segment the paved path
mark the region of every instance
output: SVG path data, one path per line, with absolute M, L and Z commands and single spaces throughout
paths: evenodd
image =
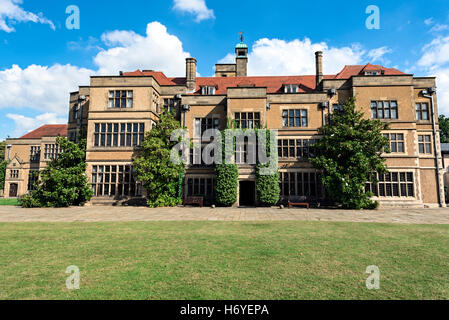
M 399 223 L 404 224 L 449 224 L 449 208 L 421 209 L 383 209 L 375 211 L 357 211 L 314 209 L 293 209 L 255 208 L 242 209 L 232 208 L 167 208 L 155 209 L 136 207 L 111 207 L 95 206 L 58 209 L 25 209 L 8 206 L 0 206 L 0 222 L 92 222 L 137 221 L 187 221 L 191 220 L 204 221 L 332 221 L 365 222 Z

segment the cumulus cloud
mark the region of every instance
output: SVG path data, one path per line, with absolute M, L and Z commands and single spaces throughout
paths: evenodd
M 431 17 L 425 20 L 424 21 L 425 24 L 429 26 L 430 25 L 434 24 L 434 20 L 433 17 Z
M 47 113 L 41 114 L 34 118 L 24 116 L 19 114 L 14 114 L 10 113 L 5 116 L 14 121 L 16 126 L 14 132 L 12 133 L 14 137 L 19 137 L 34 130 L 39 127 L 46 124 L 63 124 L 67 122 L 67 117 L 63 117 L 59 116 L 55 113 Z
M 424 53 L 418 62 L 418 66 L 435 69 L 449 62 L 449 36 L 447 37 L 439 37 L 433 40 L 428 44 L 423 47 L 423 51 Z
M 14 65 L 10 68 L 0 72 L 0 109 L 13 107 L 18 109 L 23 108 L 30 108 L 38 111 L 47 112 L 52 112 L 61 115 L 66 114 L 70 91 L 76 91 L 79 85 L 88 84 L 89 77 L 94 71 L 70 65 L 62 65 L 56 64 L 50 67 L 37 65 L 31 65 L 23 69 L 19 65 Z
M 392 50 L 386 46 L 384 46 L 382 47 L 370 50 L 367 55 L 371 62 L 374 62 L 379 61 L 380 63 L 389 64 L 390 61 L 384 58 L 385 55 L 392 52 Z
M 340 47 L 330 47 L 326 42 L 314 43 L 308 38 L 296 39 L 289 41 L 263 38 L 255 42 L 249 54 L 248 69 L 248 74 L 253 76 L 262 75 L 284 75 L 315 74 L 315 51 L 323 51 L 324 57 L 323 64 L 324 72 L 328 74 L 334 74 L 340 72 L 345 65 L 365 63 L 367 59 L 373 62 L 376 60 L 382 60 L 385 55 L 392 51 L 387 47 L 383 47 L 371 50 L 367 53 L 360 45 L 356 44 L 350 46 Z M 235 54 L 228 54 L 218 62 L 222 63 L 232 63 L 235 58 Z
M 96 66 L 95 71 L 71 65 L 64 65 L 56 64 L 51 66 L 31 65 L 25 68 L 15 65 L 0 71 L 0 109 L 10 108 L 21 109 L 27 109 L 45 113 L 33 119 L 15 112 L 8 118 L 14 120 L 17 126 L 16 136 L 34 128 L 46 121 L 52 123 L 61 121 L 66 122 L 68 108 L 69 92 L 76 91 L 79 85 L 88 85 L 90 75 L 117 75 L 120 70 L 127 71 L 133 71 L 137 69 L 151 69 L 162 70 L 169 76 L 185 76 L 185 59 L 191 55 L 183 50 L 182 43 L 176 36 L 169 34 L 165 26 L 156 21 L 148 24 L 145 36 L 131 31 L 118 30 L 104 33 L 101 38 L 101 43 L 93 42 L 99 51 L 93 59 Z M 70 48 L 78 48 L 76 43 L 70 42 Z
M 215 18 L 214 11 L 208 8 L 204 0 L 174 0 L 174 4 L 173 8 L 175 11 L 184 12 L 195 15 L 196 16 L 195 21 L 200 23 L 202 20 L 213 19 Z
M 117 74 L 119 70 L 127 71 L 129 70 L 155 68 L 162 70 L 167 74 L 173 76 L 182 76 L 185 72 L 185 58 L 190 57 L 189 53 L 183 50 L 182 42 L 175 36 L 168 33 L 166 27 L 157 21 L 147 24 L 146 35 L 144 36 L 137 34 L 132 31 L 114 31 L 103 34 L 102 40 L 109 48 L 98 53 L 94 60 L 99 69 L 98 73 L 103 75 L 108 74 Z
M 422 48 L 422 55 L 417 64 L 418 67 L 421 72 L 430 76 L 437 76 L 437 83 L 438 91 L 437 89 L 439 112 L 441 114 L 449 115 L 449 36 L 445 37 L 440 36 L 434 39 Z
M 25 11 L 20 5 L 24 2 L 21 0 L 0 0 L 0 30 L 9 33 L 16 31 L 12 25 L 21 22 L 30 22 L 44 24 L 48 24 L 51 29 L 55 30 L 55 27 L 52 21 L 44 17 L 42 13 L 35 14 L 31 12 Z

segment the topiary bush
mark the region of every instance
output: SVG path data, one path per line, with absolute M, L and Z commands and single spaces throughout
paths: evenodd
M 215 185 L 215 191 L 217 204 L 224 206 L 230 206 L 234 205 L 237 201 L 238 183 L 238 178 L 239 174 L 238 172 L 238 168 L 236 164 L 217 164 L 215 171 L 216 178 Z
M 258 165 L 256 169 L 256 178 L 257 184 L 256 182 L 257 197 L 259 204 L 266 206 L 274 206 L 278 204 L 280 199 L 280 194 L 281 192 L 279 184 L 280 176 L 278 171 L 273 175 L 261 175 L 260 170 L 265 167 L 265 168 L 269 166 L 265 165 Z

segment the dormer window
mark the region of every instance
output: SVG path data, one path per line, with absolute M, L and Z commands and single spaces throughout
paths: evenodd
M 365 75 L 372 76 L 376 76 L 381 74 L 381 72 L 379 71 L 365 71 Z
M 299 91 L 299 85 L 291 84 L 287 85 L 284 85 L 284 92 L 287 93 L 298 93 Z
M 201 94 L 204 95 L 215 95 L 215 89 L 217 89 L 213 86 L 202 86 L 201 89 Z

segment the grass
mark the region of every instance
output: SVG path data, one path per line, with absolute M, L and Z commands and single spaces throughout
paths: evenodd
M 17 206 L 18 204 L 18 199 L 14 198 L 0 198 L 0 206 Z
M 0 299 L 256 299 L 449 299 L 449 225 L 408 225 L 311 222 L 126 222 L 118 223 L 0 223 Z M 81 269 L 81 290 L 68 291 L 65 286 L 67 275 L 64 270 L 72 264 Z M 368 265 L 377 265 L 381 270 L 380 290 L 368 290 L 364 284 L 368 276 L 365 272 Z

